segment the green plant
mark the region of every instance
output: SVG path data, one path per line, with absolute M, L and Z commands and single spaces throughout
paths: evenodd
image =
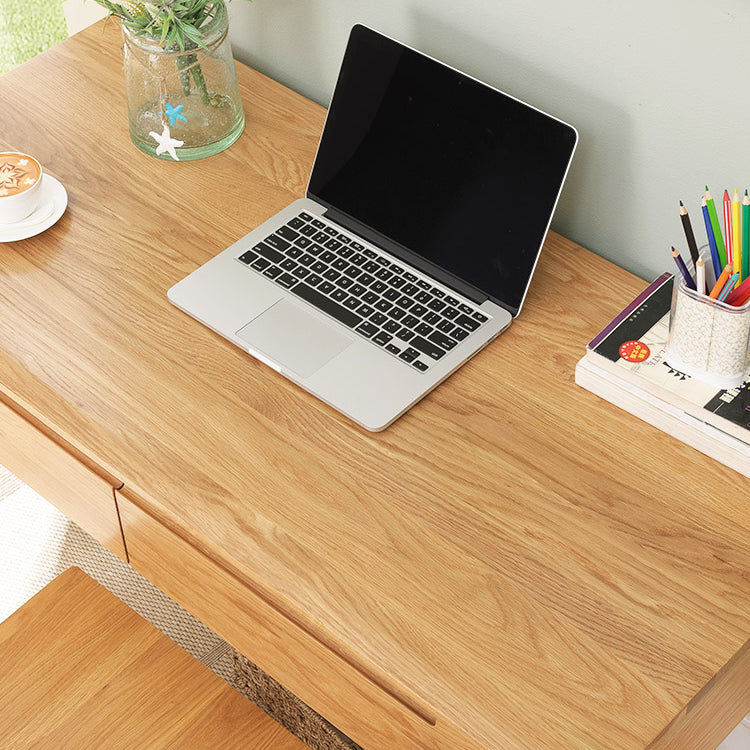
M 186 96 L 190 93 L 192 78 L 204 104 L 214 106 L 218 100 L 209 91 L 196 54 L 190 52 L 199 48 L 206 49 L 203 39 L 203 29 L 215 16 L 219 8 L 225 5 L 224 0 L 137 0 L 122 3 L 111 0 L 94 0 L 107 10 L 110 18 L 114 18 L 133 35 L 155 40 L 167 51 L 179 52 L 175 59 L 183 91 Z
M 188 49 L 203 46 L 201 29 L 215 15 L 217 7 L 224 4 L 224 0 L 144 0 L 122 3 L 111 0 L 94 0 L 109 12 L 109 17 L 114 17 L 133 34 L 159 40 L 160 44 L 166 49 L 178 49 L 182 52 Z

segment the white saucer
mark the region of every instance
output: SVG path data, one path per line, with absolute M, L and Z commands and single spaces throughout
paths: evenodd
M 57 222 L 64 212 L 67 205 L 67 193 L 63 185 L 55 178 L 48 174 L 44 174 L 42 179 L 40 203 L 38 207 L 31 215 L 20 221 L 10 224 L 0 224 L 0 242 L 9 242 L 29 238 L 47 229 Z

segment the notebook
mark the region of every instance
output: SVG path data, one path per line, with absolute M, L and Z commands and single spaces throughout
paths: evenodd
M 305 194 L 169 289 L 171 303 L 370 431 L 383 430 L 502 332 L 520 311 L 578 139 L 573 126 L 361 24 L 352 28 Z

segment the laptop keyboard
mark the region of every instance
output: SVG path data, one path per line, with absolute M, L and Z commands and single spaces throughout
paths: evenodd
M 379 253 L 317 217 L 303 212 L 238 257 L 239 261 L 277 283 L 407 364 L 423 372 L 488 320 L 487 315 L 386 256 Z

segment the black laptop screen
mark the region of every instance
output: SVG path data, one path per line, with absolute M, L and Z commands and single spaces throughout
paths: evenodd
M 462 280 L 516 314 L 526 292 L 576 141 L 575 129 L 562 122 L 362 26 L 353 27 L 307 191 L 310 196 L 444 270 Z

